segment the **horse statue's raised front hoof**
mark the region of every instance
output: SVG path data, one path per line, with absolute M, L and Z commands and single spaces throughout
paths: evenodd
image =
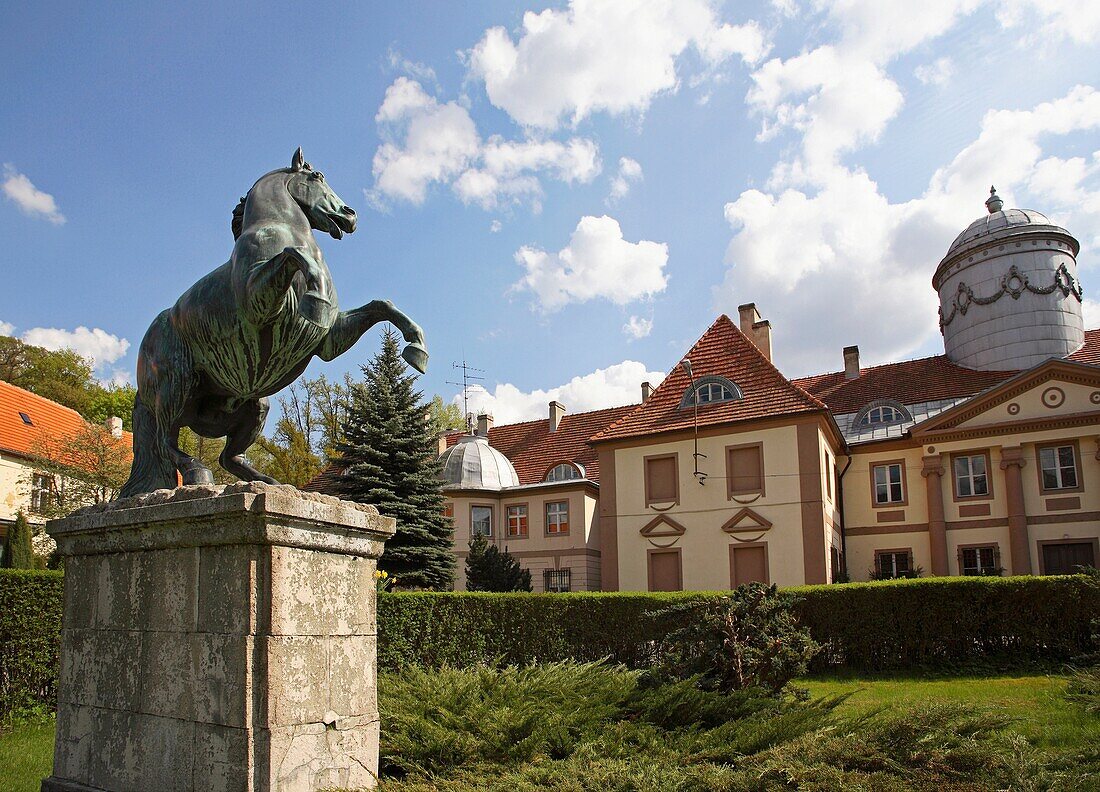
M 220 464 L 229 472 L 246 480 L 274 481 L 250 466 L 242 454 L 259 438 L 267 413 L 267 398 L 299 378 L 314 355 L 328 362 L 352 347 L 372 325 L 385 321 L 393 323 L 409 343 L 402 355 L 415 370 L 424 373 L 429 358 L 419 326 L 387 300 L 375 300 L 355 310 L 341 313 L 329 270 L 311 230 L 321 231 L 338 240 L 356 230 L 358 216 L 328 185 L 323 174 L 306 162 L 299 147 L 289 166 L 261 176 L 233 211 L 232 230 L 236 241 L 230 260 L 195 283 L 176 303 L 153 321 L 139 348 L 134 417 L 134 457 L 130 477 L 119 494 L 121 498 L 177 486 L 179 473 L 186 484 L 213 483 L 213 473 L 177 447 L 180 429 L 186 425 L 205 438 L 227 437 Z
M 403 359 L 418 372 L 422 373 L 426 372 L 428 363 L 428 353 L 424 346 L 416 342 L 408 344 L 403 350 L 401 354 Z

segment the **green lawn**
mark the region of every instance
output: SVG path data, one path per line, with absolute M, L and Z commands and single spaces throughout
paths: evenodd
M 880 707 L 892 708 L 923 703 L 970 703 L 1002 711 L 1016 719 L 1012 728 L 1041 749 L 1070 750 L 1100 743 L 1100 718 L 1090 715 L 1081 707 L 1072 704 L 1063 697 L 1067 682 L 1063 676 L 1025 675 L 1013 676 L 929 678 L 913 677 L 890 677 L 878 679 L 862 679 L 842 676 L 800 680 L 798 684 L 808 689 L 812 697 L 853 693 L 840 710 L 852 712 Z
M 42 779 L 49 775 L 52 768 L 54 733 L 53 725 L 36 724 L 20 726 L 10 731 L 0 732 L 0 792 L 38 792 Z
M 1028 676 L 960 677 L 944 678 L 900 677 L 865 679 L 838 676 L 800 680 L 799 684 L 808 689 L 814 698 L 842 693 L 853 694 L 837 709 L 837 714 L 854 714 L 878 708 L 894 712 L 929 703 L 972 704 L 1001 711 L 1016 720 L 1011 728 L 1025 736 L 1039 749 L 1051 752 L 1072 752 L 1100 743 L 1100 719 L 1062 698 L 1067 679 L 1059 676 L 1032 675 Z M 42 778 L 50 773 L 54 730 L 51 725 L 23 725 L 0 734 L 0 792 L 37 792 Z

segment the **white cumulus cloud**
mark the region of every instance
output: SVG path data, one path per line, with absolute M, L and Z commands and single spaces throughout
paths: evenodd
M 0 321 L 0 335 L 5 336 L 11 336 L 15 330 L 15 326 L 13 324 L 2 321 Z
M 653 327 L 653 320 L 632 315 L 624 325 L 622 329 L 625 335 L 631 340 L 637 340 L 649 336 Z
M 1047 137 L 1100 130 L 1100 90 L 1080 85 L 1062 97 L 1027 110 L 992 110 L 983 118 L 980 134 L 945 166 L 935 172 L 921 197 L 892 204 L 866 173 L 837 167 L 819 174 L 812 190 L 746 191 L 724 208 L 734 233 L 725 257 L 731 268 L 715 294 L 718 310 L 732 311 L 738 304 L 755 300 L 779 336 L 798 341 L 776 346 L 785 371 L 793 375 L 840 368 L 842 346 L 857 342 L 870 362 L 901 357 L 922 345 L 936 333 L 936 297 L 930 277 L 953 239 L 969 222 L 985 213 L 984 201 L 992 180 L 1008 206 L 1028 205 L 1039 197 L 1044 211 L 1083 241 L 1082 261 L 1100 238 L 1100 192 L 1098 158 L 1061 160 L 1044 155 L 1043 144 Z
M 73 331 L 54 328 L 32 328 L 23 333 L 22 340 L 26 343 L 53 351 L 65 349 L 71 350 L 91 361 L 96 368 L 106 366 L 116 361 L 125 355 L 130 346 L 129 341 L 98 328 L 90 329 L 80 325 Z
M 643 179 L 643 171 L 641 165 L 634 159 L 627 157 L 622 157 L 619 161 L 618 173 L 610 181 L 610 193 L 608 199 L 609 205 L 626 196 L 629 192 L 633 183 Z
M 30 216 L 43 218 L 55 225 L 65 224 L 66 219 L 59 209 L 53 196 L 37 188 L 28 177 L 17 171 L 12 164 L 5 163 L 3 168 L 4 172 L 0 188 L 6 197 L 18 206 L 21 211 Z
M 489 100 L 523 126 L 554 129 L 564 120 L 574 125 L 593 113 L 604 111 L 612 114 L 643 113 L 658 93 L 676 91 L 681 81 L 676 61 L 688 49 L 694 50 L 705 67 L 713 69 L 736 55 L 749 64 L 757 62 L 770 49 L 763 31 L 753 21 L 739 26 L 720 22 L 709 0 L 571 0 L 567 8 L 525 13 L 518 42 L 502 27 L 490 28 L 468 55 L 471 74 L 484 81 Z
M 442 103 L 426 92 L 418 81 L 399 76 L 389 88 L 375 118 L 384 139 L 373 159 L 374 188 L 371 197 L 377 201 L 384 198 L 422 204 L 432 183 L 448 185 L 464 203 L 473 203 L 487 210 L 526 201 L 537 211 L 542 193 L 540 175 L 568 184 L 591 182 L 601 170 L 598 146 L 591 140 L 576 137 L 563 141 L 529 139 L 514 141 L 495 135 L 483 141 L 467 109 L 454 101 Z
M 641 382 L 649 381 L 655 387 L 665 376 L 664 372 L 648 371 L 643 363 L 629 360 L 624 361 L 587 374 L 574 377 L 567 383 L 554 387 L 524 391 L 510 383 L 498 383 L 490 390 L 470 392 L 470 409 L 476 413 L 487 412 L 493 415 L 496 423 L 510 423 L 547 417 L 549 401 L 556 400 L 565 405 L 568 412 L 575 413 L 641 402 Z M 454 402 L 461 405 L 461 396 L 456 396 Z
M 599 217 L 583 216 L 574 230 L 567 246 L 555 253 L 528 246 L 521 247 L 515 255 L 515 261 L 526 270 L 523 278 L 512 286 L 512 290 L 530 290 L 544 311 L 554 311 L 568 304 L 603 298 L 621 306 L 663 292 L 667 284 L 667 276 L 664 271 L 668 258 L 668 244 L 644 240 L 634 243 L 625 240 L 619 222 L 607 215 Z
M 915 76 L 922 84 L 941 86 L 947 84 L 954 73 L 954 67 L 950 58 L 942 57 L 930 63 L 918 66 L 914 71 Z

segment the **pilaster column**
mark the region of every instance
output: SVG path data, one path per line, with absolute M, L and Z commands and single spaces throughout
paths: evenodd
M 946 535 L 946 526 L 942 488 L 943 465 L 941 455 L 937 454 L 922 457 L 923 466 L 921 472 L 926 482 L 926 486 L 931 562 L 931 574 L 937 576 L 946 576 L 948 572 L 948 557 Z
M 1032 574 L 1030 551 L 1030 540 L 1028 532 L 1023 490 L 1022 469 L 1026 463 L 1021 446 L 1002 448 L 1000 466 L 1005 476 L 1011 556 L 1011 573 L 1015 575 Z

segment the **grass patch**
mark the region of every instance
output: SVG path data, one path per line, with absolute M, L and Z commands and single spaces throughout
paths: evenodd
M 0 792 L 39 792 L 42 779 L 50 775 L 52 767 L 55 728 L 52 722 L 35 721 L 19 723 L 8 728 L 0 728 Z
M 832 677 L 824 676 L 800 680 L 798 685 L 807 689 L 812 697 L 848 695 L 843 711 L 856 714 L 884 708 L 893 711 L 930 703 L 985 709 L 1005 716 L 1012 729 L 1041 750 L 1072 751 L 1091 745 L 1100 745 L 1100 718 L 1066 699 L 1068 678 L 1060 675 L 1023 675 L 942 677 L 905 675 L 862 678 L 840 675 Z

